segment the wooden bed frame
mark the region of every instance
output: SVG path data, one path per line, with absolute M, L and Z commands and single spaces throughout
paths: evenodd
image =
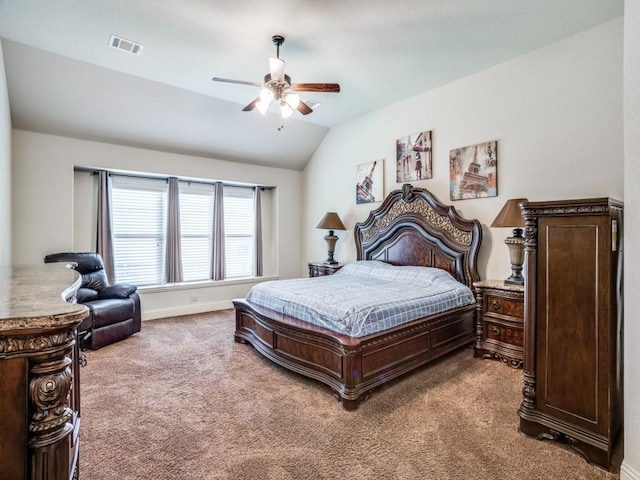
M 476 305 L 470 305 L 417 320 L 382 332 L 359 338 L 349 337 L 249 303 L 243 299 L 233 301 L 236 311 L 235 342 L 251 343 L 261 354 L 284 367 L 324 383 L 333 389 L 346 410 L 354 410 L 369 397 L 374 388 L 475 340 L 474 318 Z M 477 269 L 477 255 L 480 247 L 482 232 L 479 221 L 463 219 L 453 207 L 442 204 L 428 191 L 405 184 L 402 188 L 389 194 L 380 207 L 372 211 L 366 221 L 356 224 L 354 231 L 358 260 L 379 260 L 396 265 L 417 265 L 443 268 L 471 288 L 473 282 L 479 280 Z

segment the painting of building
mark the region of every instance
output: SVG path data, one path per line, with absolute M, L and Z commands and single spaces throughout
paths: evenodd
M 383 181 L 383 160 L 378 160 L 357 165 L 356 170 L 356 176 L 357 180 L 356 187 L 356 204 L 381 202 L 384 196 Z
M 426 131 L 404 137 L 396 140 L 396 182 L 401 183 L 423 180 L 432 178 L 432 131 Z
M 457 200 L 497 196 L 497 140 L 455 149 L 450 151 L 449 159 L 450 179 L 450 200 Z

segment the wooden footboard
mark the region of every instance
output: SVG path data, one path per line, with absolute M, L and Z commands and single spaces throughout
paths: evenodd
M 367 398 L 375 387 L 425 364 L 455 349 L 475 342 L 475 304 L 425 318 L 376 334 L 359 338 L 353 338 L 250 304 L 244 300 L 234 300 L 236 311 L 235 341 L 251 344 L 266 357 L 291 370 L 324 383 L 334 390 L 345 409 L 354 410 Z M 479 280 L 476 263 L 482 237 L 481 224 L 476 220 L 467 220 L 460 216 L 454 207 L 442 204 L 429 191 L 404 184 L 402 189 L 391 192 L 377 209 L 371 211 L 366 221 L 355 225 L 354 232 L 357 260 L 378 260 L 394 265 L 414 265 L 444 269 L 460 282 L 472 288 L 473 282 Z
M 475 304 L 412 322 L 381 333 L 359 338 L 350 337 L 250 304 L 243 299 L 233 301 L 236 311 L 235 342 L 251 343 L 261 354 L 288 369 L 319 381 L 332 388 L 346 410 L 354 410 L 369 397 L 373 389 L 388 381 L 419 367 L 453 350 L 474 342 L 474 326 Z

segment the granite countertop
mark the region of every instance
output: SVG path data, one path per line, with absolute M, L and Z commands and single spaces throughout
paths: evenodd
M 496 288 L 504 290 L 508 290 L 520 292 L 524 290 L 524 285 L 507 284 L 502 280 L 482 280 L 473 283 L 474 288 L 475 287 L 492 288 Z
M 70 303 L 64 300 L 71 297 L 80 285 L 81 281 L 80 275 L 74 270 L 67 268 L 64 263 L 50 263 L 52 264 L 0 266 L 0 332 L 12 330 L 39 328 L 53 328 L 78 323 L 88 315 L 88 308 L 82 304 Z

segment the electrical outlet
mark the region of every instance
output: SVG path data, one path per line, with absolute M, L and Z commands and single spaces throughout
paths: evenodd
M 197 302 L 199 301 L 199 297 L 195 295 L 192 295 L 190 298 L 190 302 Z

